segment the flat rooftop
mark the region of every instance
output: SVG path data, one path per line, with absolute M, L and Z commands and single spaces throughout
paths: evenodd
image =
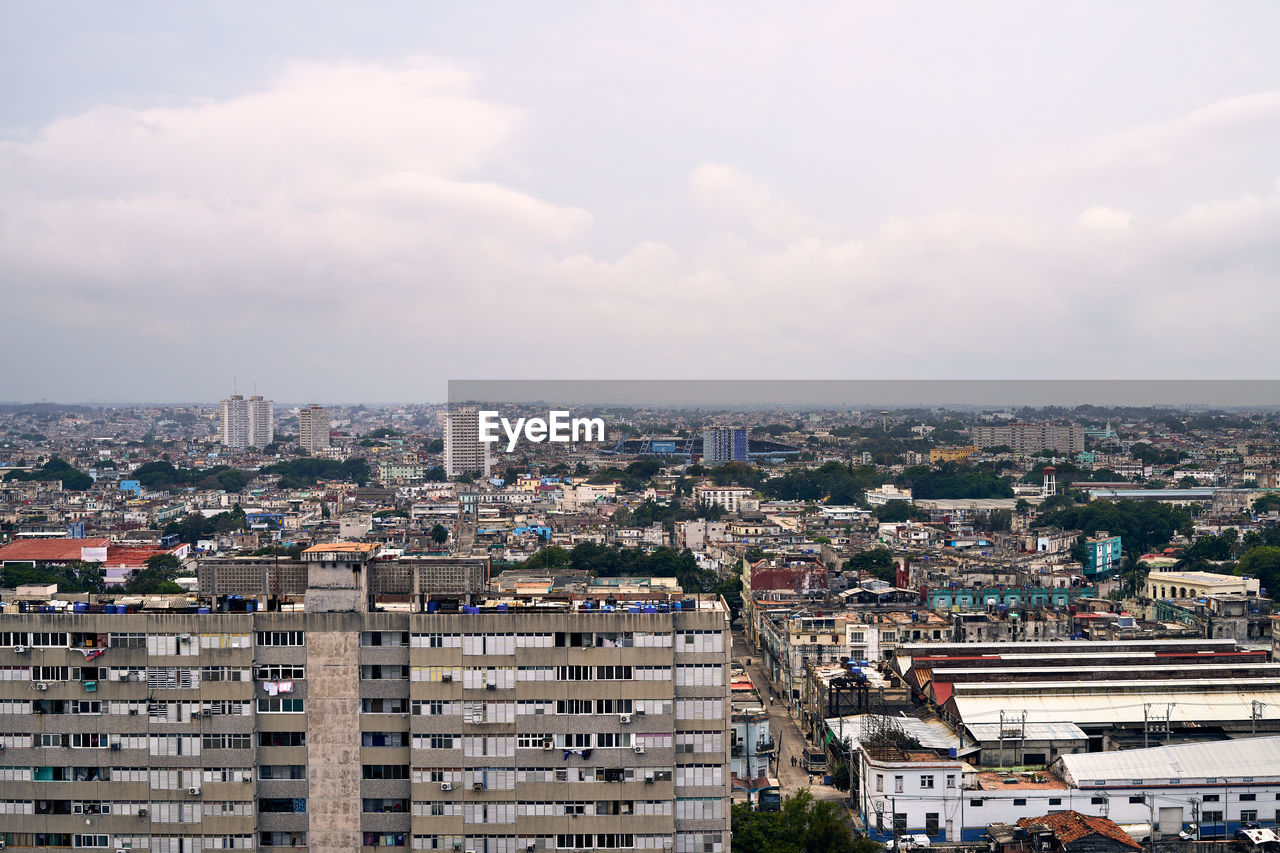
M 1068 786 L 1065 781 L 1045 771 L 1029 773 L 1014 773 L 994 771 L 984 771 L 976 774 L 976 782 L 979 789 L 985 791 L 1008 790 L 1066 790 Z

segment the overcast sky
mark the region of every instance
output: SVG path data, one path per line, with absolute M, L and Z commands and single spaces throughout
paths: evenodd
M 1264 2 L 1118 2 L 554 3 L 0 3 L 0 276 L 4 299 L 0 400 L 217 400 L 238 386 L 283 401 L 438 401 L 449 378 L 1275 378 L 1280 254 L 1280 4 Z

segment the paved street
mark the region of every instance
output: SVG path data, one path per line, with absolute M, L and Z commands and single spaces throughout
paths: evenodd
M 733 657 L 735 661 L 743 666 L 755 685 L 763 700 L 769 697 L 767 708 L 769 714 L 771 737 L 780 748 L 774 773 L 781 783 L 784 796 L 790 794 L 803 787 L 810 787 L 815 798 L 842 802 L 847 796 L 833 787 L 823 785 L 821 776 L 815 777 L 811 785 L 809 775 L 803 768 L 803 753 L 806 743 L 791 715 L 781 703 L 772 701 L 773 694 L 764 671 L 760 665 L 758 655 L 748 651 L 742 634 L 734 633 Z M 794 755 L 798 766 L 793 767 L 790 761 Z M 750 666 L 745 665 L 748 658 L 752 661 Z

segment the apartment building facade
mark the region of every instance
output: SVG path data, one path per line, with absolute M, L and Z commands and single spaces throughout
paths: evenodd
M 318 405 L 313 404 L 299 410 L 299 444 L 303 450 L 314 454 L 330 447 L 331 418 L 328 410 Z
M 13 848 L 187 851 L 289 847 L 329 851 L 383 848 L 514 853 L 543 850 L 646 849 L 722 853 L 729 850 L 728 618 L 718 598 L 684 599 L 684 607 L 575 605 L 559 609 L 466 607 L 460 612 L 376 612 L 126 613 L 18 612 L 8 604 L 0 620 L 0 839 Z M 340 582 L 322 602 L 340 602 L 345 592 Z M 328 569 L 336 578 L 348 569 L 336 563 Z

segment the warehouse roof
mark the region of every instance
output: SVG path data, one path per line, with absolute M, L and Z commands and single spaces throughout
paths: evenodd
M 1123 751 L 1066 755 L 1059 757 L 1059 765 L 1064 778 L 1081 788 L 1096 787 L 1107 782 L 1133 784 L 1135 780 L 1158 780 L 1165 783 L 1172 779 L 1188 780 L 1201 779 L 1238 780 L 1245 777 L 1280 779 L 1280 736 L 1271 736 L 1173 745 Z
M 1280 688 L 1255 686 L 1231 680 L 1221 690 L 1175 693 L 1149 683 L 1141 690 L 1130 692 L 1111 692 L 1108 684 L 1093 682 L 1077 693 L 1031 693 L 1014 696 L 1008 694 L 966 695 L 957 688 L 971 686 L 959 684 L 949 703 L 966 726 L 975 723 L 996 723 L 1013 707 L 1019 712 L 1027 711 L 1027 722 L 1070 722 L 1083 726 L 1142 722 L 1148 705 L 1162 710 L 1169 705 L 1172 723 L 1198 722 L 1203 723 L 1250 720 L 1254 710 L 1254 701 L 1263 703 L 1263 719 L 1280 719 Z M 1036 687 L 1019 683 L 1018 687 Z

